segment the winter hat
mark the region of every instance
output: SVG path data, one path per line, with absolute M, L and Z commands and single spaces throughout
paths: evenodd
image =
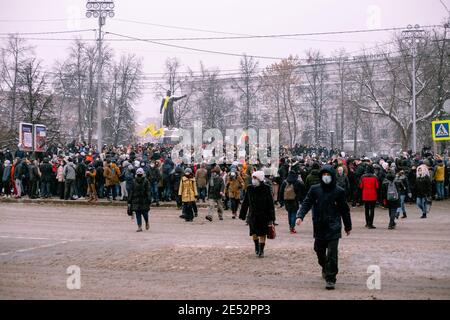
M 186 174 L 191 174 L 192 172 L 193 171 L 189 168 L 186 168 L 184 172 Z
M 136 174 L 139 175 L 144 175 L 144 170 L 142 168 L 138 168 L 140 169 L 137 169 Z
M 254 172 L 251 176 L 257 179 L 261 182 L 263 182 L 265 177 L 264 171 L 259 170 L 259 171 Z

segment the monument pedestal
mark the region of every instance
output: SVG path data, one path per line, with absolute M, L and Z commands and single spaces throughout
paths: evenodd
M 174 128 L 170 129 L 168 128 L 164 128 L 164 134 L 161 142 L 164 144 L 177 144 L 181 139 L 181 130 L 178 128 Z

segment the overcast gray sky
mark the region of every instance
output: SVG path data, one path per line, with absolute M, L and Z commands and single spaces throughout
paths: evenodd
M 104 30 L 134 37 L 149 38 L 227 36 L 223 34 L 150 25 L 155 24 L 222 32 L 257 35 L 268 34 L 285 34 L 381 28 L 402 27 L 409 24 L 432 25 L 442 23 L 449 15 L 439 0 L 350 0 L 344 1 L 318 0 L 312 1 L 290 0 L 283 1 L 255 0 L 228 0 L 224 1 L 196 0 L 147 1 L 143 0 L 115 0 L 115 18 L 108 18 Z M 374 32 L 370 33 L 335 35 L 305 36 L 294 39 L 265 39 L 186 41 L 171 41 L 172 44 L 216 51 L 274 57 L 286 57 L 290 54 L 296 54 L 303 58 L 307 49 L 312 48 L 320 49 L 327 57 L 342 46 L 351 53 L 365 47 L 372 47 L 379 43 L 389 41 L 392 32 Z M 97 20 L 93 18 L 85 19 L 85 0 L 0 0 L 0 33 L 21 32 L 60 31 L 97 28 Z M 162 72 L 165 59 L 169 57 L 177 57 L 184 66 L 190 66 L 194 70 L 199 70 L 199 61 L 203 61 L 206 67 L 217 67 L 223 70 L 234 70 L 238 68 L 239 57 L 196 52 L 141 42 L 110 42 L 110 46 L 115 49 L 117 55 L 132 52 L 143 57 L 145 74 Z M 36 47 L 37 56 L 48 66 L 52 66 L 55 60 L 64 58 L 71 40 L 30 40 Z M 159 112 L 159 103 L 153 99 L 155 92 L 149 82 L 137 107 L 140 121 Z M 73 38 L 76 34 L 47 35 L 38 35 L 29 37 Z M 263 67 L 276 61 L 260 58 L 260 66 Z M 84 38 L 95 38 L 93 31 L 79 34 Z M 442 0 L 446 5 L 450 9 L 450 0 Z

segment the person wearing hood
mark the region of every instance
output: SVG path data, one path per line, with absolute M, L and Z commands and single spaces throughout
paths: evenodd
M 338 244 L 341 237 L 342 221 L 343 221 L 346 234 L 349 236 L 352 229 L 350 210 L 345 197 L 345 191 L 340 187 L 336 185 L 336 176 L 334 168 L 329 165 L 325 165 L 322 169 L 319 174 L 321 180 L 320 184 L 312 186 L 305 198 L 297 214 L 296 225 L 301 225 L 307 213 L 312 209 L 312 218 L 314 238 L 315 238 L 314 249 L 317 255 L 319 264 L 322 268 L 322 276 L 326 282 L 326 289 L 331 290 L 335 288 L 336 278 L 338 271 Z
M 174 194 L 178 209 L 182 209 L 182 203 L 181 198 L 178 194 L 179 189 L 181 180 L 183 176 L 184 172 L 183 168 L 179 165 L 178 164 L 175 168 L 174 172 L 171 176 L 171 183 L 173 187 L 173 194 Z
M 296 215 L 299 209 L 299 205 L 303 200 L 305 196 L 305 187 L 299 178 L 298 174 L 291 170 L 288 174 L 287 179 L 282 183 L 280 191 L 280 199 L 284 204 L 285 209 L 288 213 L 288 220 L 291 234 L 297 233 L 295 229 Z
M 365 227 L 369 229 L 373 229 L 377 228 L 373 225 L 375 210 L 376 203 L 378 196 L 378 190 L 380 186 L 378 179 L 374 174 L 374 169 L 372 165 L 368 165 L 366 170 L 366 174 L 361 177 L 361 181 L 359 187 L 362 191 L 362 200 L 365 205 L 365 217 L 366 223 Z
M 403 188 L 403 182 L 397 179 L 395 175 L 391 172 L 389 172 L 386 177 L 385 181 L 383 182 L 382 189 L 382 195 L 385 204 L 389 211 L 389 217 L 390 219 L 388 227 L 389 230 L 395 229 L 396 225 L 395 220 L 398 216 L 397 210 L 401 207 L 400 199 L 401 195 L 401 192 Z
M 314 162 L 312 166 L 312 170 L 311 171 L 307 177 L 305 183 L 306 191 L 308 192 L 310 189 L 312 185 L 318 184 L 320 183 L 320 179 L 319 174 L 320 167 L 319 163 L 315 162 Z
M 236 219 L 237 211 L 240 203 L 241 189 L 242 191 L 244 187 L 244 183 L 243 180 L 237 170 L 232 170 L 228 175 L 226 184 L 225 189 L 225 193 L 229 198 L 231 202 L 232 218 L 232 219 Z
M 127 201 L 128 205 L 131 205 L 131 212 L 136 212 L 136 219 L 138 227 L 137 232 L 142 232 L 142 217 L 143 215 L 146 225 L 146 230 L 150 229 L 149 228 L 149 216 L 151 196 L 150 191 L 150 185 L 147 179 L 146 179 L 144 170 L 142 168 L 138 168 L 136 172 L 136 177 L 133 182 L 131 186 Z
M 416 203 L 419 208 L 422 212 L 421 218 L 427 218 L 428 208 L 428 202 L 427 198 L 431 198 L 432 190 L 432 184 L 428 168 L 424 163 L 417 168 L 415 185 L 416 197 Z
M 179 187 L 178 194 L 181 198 L 183 209 L 182 217 L 184 218 L 186 222 L 192 222 L 194 217 L 194 206 L 196 199 L 197 195 L 197 188 L 195 178 L 191 169 L 187 167 L 184 172 L 184 176 L 181 179 L 180 185 Z
M 344 189 L 346 196 L 346 198 L 348 198 L 350 191 L 350 185 L 349 180 L 346 174 L 343 166 L 338 166 L 337 168 L 337 172 L 336 181 L 338 186 Z
M 239 219 L 248 221 L 249 229 L 249 233 L 255 245 L 255 253 L 259 258 L 263 258 L 266 240 L 269 231 L 269 227 L 272 227 L 275 221 L 275 209 L 272 195 L 269 187 L 264 182 L 265 176 L 263 171 L 257 171 L 252 174 L 252 184 L 248 186 L 244 198 L 240 211 Z
M 205 218 L 211 222 L 212 222 L 213 218 L 213 212 L 217 205 L 217 209 L 219 220 L 223 220 L 223 212 L 222 199 L 224 195 L 225 184 L 223 179 L 221 176 L 221 171 L 220 167 L 216 165 L 211 171 L 211 176 L 209 180 L 207 185 L 208 191 L 208 213 Z
M 5 160 L 4 165 L 4 169 L 2 175 L 2 185 L 5 193 L 4 198 L 10 198 L 11 196 L 11 169 L 12 171 L 11 161 L 9 160 Z M 1 192 L 1 187 L 0 190 Z
M 162 167 L 162 178 L 163 188 L 162 201 L 170 201 L 172 197 L 172 191 L 171 176 L 173 172 L 175 166 L 171 158 L 166 158 Z

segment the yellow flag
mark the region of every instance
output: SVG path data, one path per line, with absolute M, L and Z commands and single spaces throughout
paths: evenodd
M 163 135 L 164 133 L 164 128 L 156 129 L 155 125 L 153 124 L 149 124 L 146 128 L 145 127 L 141 133 L 141 136 L 145 136 L 145 135 L 149 134 L 154 137 L 159 137 Z

